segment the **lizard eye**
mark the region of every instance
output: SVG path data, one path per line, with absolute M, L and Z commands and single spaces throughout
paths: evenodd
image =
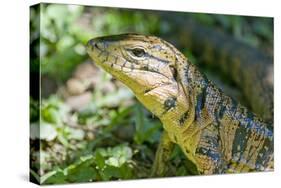
M 140 57 L 139 58 L 144 56 L 146 52 L 145 51 L 144 49 L 140 48 L 135 48 L 131 50 L 132 54 L 136 57 Z

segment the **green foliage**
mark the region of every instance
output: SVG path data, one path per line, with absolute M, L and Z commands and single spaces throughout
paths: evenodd
M 123 144 L 114 147 L 102 148 L 97 149 L 94 155 L 91 155 L 82 157 L 76 162 L 70 165 L 64 169 L 57 169 L 53 171 L 47 173 L 41 177 L 40 182 L 43 184 L 58 184 L 70 182 L 100 181 L 103 180 L 105 181 L 113 179 L 127 179 L 132 177 L 132 168 L 131 161 L 133 154 L 131 148 Z
M 85 45 L 88 40 L 93 37 L 103 35 L 108 35 L 114 33 L 134 32 L 138 31 L 140 33 L 154 33 L 158 30 L 159 24 L 157 18 L 151 14 L 146 15 L 138 12 L 128 11 L 126 10 L 112 9 L 108 12 L 106 8 L 93 8 L 91 12 L 93 16 L 88 20 L 85 14 L 82 14 L 86 11 L 84 6 L 68 5 L 50 5 L 42 4 L 40 18 L 41 23 L 40 32 L 40 50 L 41 62 L 40 62 L 42 74 L 45 74 L 60 82 L 65 80 L 69 77 L 73 70 L 80 62 L 85 60 L 86 56 Z M 34 34 L 39 27 L 30 29 L 34 29 Z M 37 15 L 34 13 L 33 17 L 39 16 L 37 11 Z M 108 14 L 103 14 L 105 10 Z M 85 23 L 83 22 L 91 22 L 89 23 Z
M 134 136 L 134 141 L 138 144 L 142 144 L 146 141 L 147 142 L 153 143 L 157 142 L 160 138 L 160 133 L 161 123 L 159 122 L 156 123 L 152 121 L 145 115 L 145 111 L 143 107 L 142 108 L 139 104 L 135 106 L 134 112 L 134 116 L 136 119 L 135 125 L 136 129 L 136 132 Z
M 44 184 L 52 184 L 72 182 L 95 181 L 103 181 L 119 179 L 131 179 L 144 176 L 135 170 L 138 163 L 151 163 L 146 167 L 146 171 L 150 169 L 153 158 L 151 155 L 155 149 L 153 144 L 157 143 L 159 139 L 161 130 L 161 123 L 156 119 L 151 119 L 148 112 L 140 104 L 134 105 L 134 103 L 125 104 L 130 100 L 133 102 L 133 95 L 129 90 L 119 86 L 115 91 L 110 92 L 105 95 L 103 93 L 104 88 L 101 85 L 99 89 L 93 92 L 92 102 L 87 105 L 79 111 L 73 112 L 68 104 L 59 97 L 55 95 L 41 101 L 40 112 L 40 122 L 34 122 L 31 126 L 31 139 L 39 139 L 41 144 L 40 150 L 33 153 L 33 157 L 37 159 L 38 163 L 33 163 L 33 170 L 31 175 L 38 179 L 36 169 L 42 172 L 40 182 Z M 121 138 L 119 134 L 127 131 L 128 127 L 131 132 L 125 132 L 130 135 L 131 144 Z M 146 147 L 147 154 L 140 151 L 139 144 Z M 110 78 L 106 78 L 102 81 L 104 85 L 111 83 Z M 140 154 L 144 156 L 139 157 Z M 69 119 L 72 120 L 71 124 Z M 135 129 L 131 129 L 135 126 Z
M 76 65 L 85 59 L 85 49 L 84 45 L 92 33 L 84 31 L 76 22 L 78 18 L 81 14 L 83 10 L 83 6 L 79 6 L 51 5 L 45 5 L 41 4 L 41 23 L 40 32 L 41 36 L 40 45 L 41 67 L 42 74 L 47 74 L 55 79 L 59 81 L 64 80 L 69 77 L 72 71 Z
M 265 44 L 267 47 L 268 45 L 272 47 L 273 39 L 273 23 L 271 18 L 260 18 L 256 19 L 256 17 L 246 17 L 230 15 L 225 15 L 215 14 L 211 16 L 210 14 L 194 13 L 196 14 L 192 14 L 192 17 L 199 22 L 209 26 L 216 27 L 221 30 L 228 33 L 250 45 L 255 47 L 264 48 Z

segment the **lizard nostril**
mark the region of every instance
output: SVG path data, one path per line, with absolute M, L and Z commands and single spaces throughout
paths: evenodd
M 94 46 L 95 47 L 99 49 L 99 47 L 97 43 L 95 43 Z
M 99 44 L 95 39 L 92 39 L 88 41 L 87 46 L 91 47 L 92 48 L 96 48 L 100 50 L 101 50 L 101 48 Z
M 92 39 L 88 41 L 87 44 L 88 47 L 93 47 L 94 43 L 95 44 L 93 40 L 94 39 Z

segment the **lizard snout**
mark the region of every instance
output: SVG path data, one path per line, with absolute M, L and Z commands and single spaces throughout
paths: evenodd
M 89 48 L 93 50 L 95 48 L 101 50 L 102 50 L 102 46 L 101 48 L 102 45 L 100 41 L 96 39 L 93 39 L 89 40 L 87 44 L 87 48 Z

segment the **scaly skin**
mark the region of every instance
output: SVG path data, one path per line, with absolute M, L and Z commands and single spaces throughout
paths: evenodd
M 161 120 L 165 131 L 158 149 L 152 172 L 152 176 L 163 176 L 165 173 L 165 163 L 169 158 L 173 143 L 179 144 L 188 159 L 194 163 L 199 173 L 204 174 L 211 174 L 235 172 L 261 171 L 273 169 L 273 134 L 266 124 L 254 114 L 250 112 L 244 107 L 227 96 L 202 74 L 177 49 L 167 42 L 157 37 L 134 34 L 118 35 L 98 38 L 90 40 L 87 45 L 87 50 L 92 59 L 101 67 L 130 88 L 141 103 Z
M 173 28 L 167 36 L 172 41 L 179 47 L 183 48 L 192 49 L 192 52 L 199 57 L 201 61 L 218 69 L 225 73 L 240 89 L 248 103 L 247 105 L 257 114 L 267 122 L 273 122 L 273 59 L 265 51 L 253 47 L 231 36 L 224 32 L 221 32 L 211 27 L 196 22 L 188 16 L 174 17 L 164 12 L 159 15 L 161 20 L 167 20 L 171 23 Z M 177 35 L 173 35 L 174 32 L 180 33 Z M 176 27 L 180 25 L 182 27 Z

